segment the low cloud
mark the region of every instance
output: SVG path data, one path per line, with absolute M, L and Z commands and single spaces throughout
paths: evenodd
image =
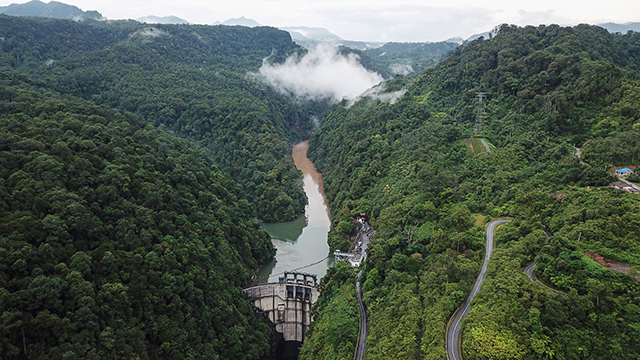
M 167 36 L 170 34 L 162 30 L 153 27 L 149 27 L 137 31 L 129 36 L 133 37 L 150 38 L 155 38 L 163 36 Z
M 320 44 L 302 56 L 296 55 L 291 56 L 282 64 L 270 64 L 266 59 L 258 73 L 251 74 L 281 92 L 287 94 L 292 94 L 296 97 L 303 100 L 310 100 L 331 99 L 338 102 L 344 98 L 354 99 L 370 88 L 380 83 L 383 79 L 378 73 L 367 71 L 358 61 L 357 55 L 351 54 L 344 56 L 338 53 L 335 47 Z
M 407 64 L 392 64 L 388 67 L 393 75 L 407 75 L 414 72 L 414 70 L 411 65 Z
M 363 93 L 356 99 L 352 100 L 347 106 L 348 107 L 352 106 L 355 102 L 361 99 L 367 98 L 371 100 L 378 100 L 394 105 L 408 90 L 403 89 L 392 92 L 385 92 L 386 88 L 386 83 L 381 84 L 369 89 Z

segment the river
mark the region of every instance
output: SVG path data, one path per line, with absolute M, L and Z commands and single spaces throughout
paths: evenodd
M 327 243 L 327 235 L 330 228 L 330 215 L 322 182 L 322 177 L 306 154 L 308 147 L 308 140 L 294 145 L 292 154 L 296 167 L 302 171 L 304 178 L 304 189 L 309 201 L 305 209 L 305 214 L 294 221 L 279 223 L 266 223 L 262 225 L 272 238 L 272 242 L 277 249 L 275 259 L 261 269 L 258 274 L 262 278 L 270 277 L 267 282 L 277 282 L 277 275 L 285 271 L 296 269 L 319 261 L 329 255 L 329 247 Z M 333 255 L 314 265 L 298 270 L 304 272 L 316 274 L 319 280 L 334 263 Z

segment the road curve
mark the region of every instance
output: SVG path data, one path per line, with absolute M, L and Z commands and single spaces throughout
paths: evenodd
M 533 262 L 525 267 L 523 270 L 523 271 L 529 278 L 532 283 L 535 283 L 536 280 L 534 276 L 533 272 L 537 263 Z
M 494 220 L 487 225 L 486 238 L 486 248 L 483 263 L 479 274 L 468 297 L 449 323 L 446 335 L 446 344 L 447 356 L 449 360 L 462 360 L 460 341 L 461 323 L 466 316 L 470 308 L 471 302 L 476 294 L 479 290 L 485 277 L 485 274 L 490 257 L 494 247 L 494 233 L 496 225 L 508 223 L 511 220 Z
M 536 283 L 536 279 L 534 275 L 534 272 L 536 264 L 537 263 L 533 262 L 532 263 L 528 265 L 522 270 L 529 278 L 532 283 Z M 550 237 L 552 236 L 550 232 L 543 226 L 542 230 L 544 231 L 546 236 L 545 243 L 548 244 L 549 242 Z
M 527 275 L 532 283 L 536 283 L 537 278 L 536 280 L 534 273 L 535 268 L 536 264 L 537 263 L 533 262 L 522 269 L 523 272 Z M 567 295 L 563 292 L 558 290 L 556 290 L 540 282 L 537 283 L 537 284 L 546 288 L 553 294 L 556 295 L 560 295 L 565 296 Z M 549 239 L 552 235 L 545 229 L 547 228 L 543 228 L 543 232 L 544 230 L 546 234 L 546 243 L 548 243 Z

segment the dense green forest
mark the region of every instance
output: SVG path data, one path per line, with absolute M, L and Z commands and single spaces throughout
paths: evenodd
M 447 321 L 469 292 L 484 254 L 484 230 L 490 218 L 507 217 L 515 220 L 498 230 L 496 247 L 485 283 L 463 325 L 463 350 L 467 359 L 635 359 L 639 356 L 640 302 L 638 281 L 623 273 L 608 270 L 584 254 L 588 251 L 597 252 L 605 258 L 633 266 L 640 265 L 639 196 L 607 187 L 613 180 L 611 165 L 637 165 L 640 147 L 640 33 L 612 34 L 601 28 L 585 25 L 568 28 L 556 26 L 522 27 L 502 25 L 491 39 L 480 38 L 455 49 L 446 60 L 415 78 L 396 78 L 387 91 L 405 88 L 408 92 L 394 105 L 366 98 L 349 107 L 346 102 L 336 105 L 310 140 L 309 155 L 321 172 L 334 219 L 329 241 L 332 248 L 345 248 L 350 223 L 357 212 L 368 213 L 376 233 L 369 249 L 361 280 L 370 318 L 366 359 L 410 358 L 445 359 L 444 336 Z M 314 323 L 302 353 L 307 360 L 315 357 L 305 349 L 332 354 L 329 350 L 347 348 L 352 338 L 338 332 L 331 340 L 320 334 L 332 324 Z M 475 92 L 486 92 L 481 136 L 489 141 L 492 152 L 475 154 L 463 139 L 473 136 L 476 107 Z M 352 285 L 332 281 L 333 273 L 322 281 L 335 287 L 322 294 L 316 310 L 320 319 L 342 302 Z M 531 284 L 521 268 L 535 259 L 538 279 L 567 295 L 554 295 L 548 287 Z M 584 164 L 574 156 L 573 144 L 582 148 Z M 353 313 L 344 329 L 358 325 L 358 313 Z M 552 233 L 548 243 L 542 226 Z
M 3 67 L 0 76 L 0 359 L 256 359 L 269 355 L 269 327 L 254 316 L 253 310 L 240 293 L 256 266 L 270 260 L 275 252 L 268 236 L 255 220 L 256 213 L 240 188 L 216 166 L 211 152 L 151 126 L 139 115 L 91 103 L 76 97 L 64 96 L 40 87 L 22 74 Z
M 367 212 L 376 231 L 360 279 L 370 319 L 366 359 L 445 359 L 445 324 L 472 287 L 484 254 L 484 230 L 491 218 L 508 217 L 514 220 L 498 229 L 495 250 L 484 284 L 463 326 L 463 349 L 467 359 L 637 359 L 640 355 L 640 196 L 610 188 L 613 167 L 640 163 L 640 33 L 612 34 L 597 26 L 499 26 L 490 39 L 480 38 L 455 49 L 435 67 L 438 57 L 426 58 L 425 47 L 391 44 L 372 56 L 360 52 L 365 67 L 385 71 L 396 60 L 424 73 L 390 79 L 385 91 L 407 90 L 394 105 L 367 98 L 351 104 L 344 100 L 327 111 L 327 102 L 300 103 L 258 82 L 251 75 L 265 61 L 280 62 L 300 49 L 287 33 L 271 28 L 141 24 L 134 21 L 85 22 L 0 16 L 0 136 L 0 358 L 256 359 L 269 357 L 269 326 L 258 320 L 240 292 L 255 268 L 273 257 L 274 249 L 259 221 L 291 220 L 302 213 L 306 202 L 300 176 L 291 159 L 291 143 L 311 135 L 309 155 L 322 174 L 333 217 L 330 247 L 345 249 L 355 213 Z M 321 295 L 300 358 L 350 359 L 359 329 L 353 270 L 341 263 L 330 270 L 320 283 Z M 485 92 L 482 133 L 492 152 L 472 151 L 477 92 Z M 611 271 L 592 259 L 587 252 L 631 267 L 629 274 Z M 540 284 L 531 283 L 521 269 L 534 260 Z M 325 113 L 316 132 L 310 118 Z M 433 54 L 446 54 L 451 48 L 435 47 Z M 582 149 L 582 159 L 576 158 L 574 145 Z
M 256 28 L 219 26 L 174 25 L 147 25 L 132 21 L 99 22 L 93 21 L 78 22 L 50 19 L 20 18 L 0 15 L 0 30 L 6 38 L 0 45 L 0 61 L 36 79 L 41 86 L 140 115 L 148 122 L 200 143 L 212 150 L 216 162 L 232 179 L 241 184 L 249 200 L 257 209 L 259 218 L 266 221 L 292 220 L 303 212 L 306 200 L 301 184 L 301 177 L 291 158 L 291 143 L 308 137 L 313 125 L 310 116 L 319 115 L 328 107 L 324 102 L 300 103 L 255 80 L 249 74 L 258 70 L 266 57 L 273 62 L 282 62 L 288 55 L 304 50 L 292 42 L 288 33 L 269 27 Z

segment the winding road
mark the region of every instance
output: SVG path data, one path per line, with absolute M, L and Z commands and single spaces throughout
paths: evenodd
M 541 282 L 536 282 L 537 280 L 535 277 L 534 272 L 536 264 L 537 263 L 533 262 L 525 267 L 522 271 L 527 275 L 532 283 L 539 285 L 545 288 L 550 292 L 555 295 L 558 295 L 565 296 L 567 295 L 563 292 L 558 290 L 556 290 Z
M 486 247 L 484 260 L 479 274 L 469 295 L 459 310 L 454 315 L 449 324 L 446 335 L 446 344 L 447 356 L 449 360 L 462 360 L 461 349 L 460 342 L 461 323 L 470 309 L 471 302 L 473 298 L 479 291 L 485 276 L 488 263 L 494 247 L 494 232 L 497 225 L 508 223 L 511 220 L 494 220 L 487 225 L 486 238 Z
M 523 270 L 523 271 L 529 278 L 532 283 L 536 283 L 536 279 L 534 275 L 534 272 L 536 264 L 537 263 L 533 262 L 532 263 L 526 266 Z M 543 226 L 542 229 L 545 233 L 546 237 L 545 242 L 547 245 L 549 242 L 549 240 L 552 235 L 551 234 L 547 229 L 547 228 Z M 579 150 L 581 149 L 576 148 L 578 152 L 578 157 L 579 155 Z
M 529 278 L 532 283 L 535 283 L 536 280 L 534 276 L 533 272 L 537 263 L 533 262 L 525 267 L 523 270 L 523 271 Z
M 527 275 L 531 282 L 547 288 L 552 294 L 566 296 L 564 292 L 554 289 L 546 285 L 541 282 L 536 282 L 537 280 L 534 274 L 536 264 L 537 263 L 533 262 L 522 269 L 523 272 Z M 547 245 L 551 236 L 552 236 L 549 231 L 545 228 L 541 229 L 545 232 Z

